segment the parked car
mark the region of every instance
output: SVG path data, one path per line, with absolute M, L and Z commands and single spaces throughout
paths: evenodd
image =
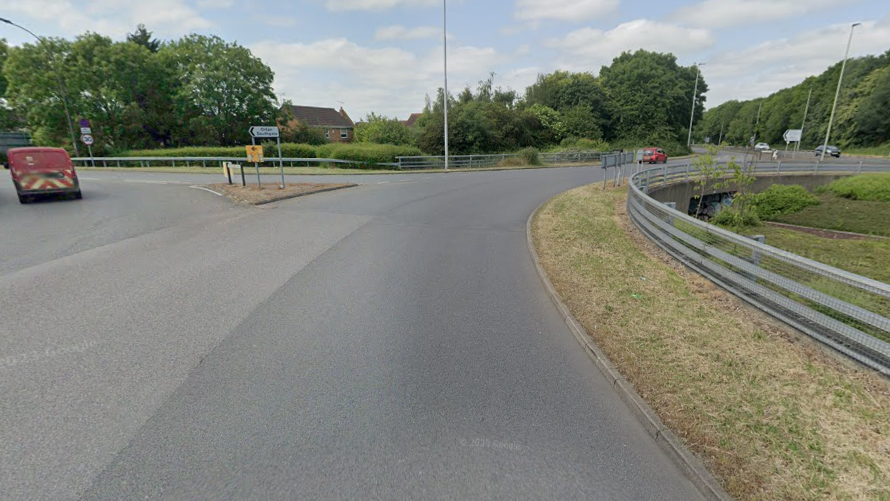
M 770 150 L 770 146 L 766 143 L 760 142 L 762 143 L 757 143 L 753 148 L 757 151 L 768 151 Z
M 815 148 L 815 156 L 821 156 L 824 149 L 826 154 L 834 157 L 839 158 L 842 152 L 835 146 L 830 146 L 821 145 Z
M 663 149 L 654 147 L 648 148 L 643 148 L 643 161 L 652 164 L 659 163 L 659 162 L 663 163 L 667 162 L 668 158 L 666 154 Z
M 20 203 L 25 204 L 30 203 L 36 196 L 55 195 L 63 195 L 70 196 L 76 199 L 82 199 L 82 194 L 77 175 L 72 162 L 67 152 L 60 148 L 27 147 L 8 149 L 8 166 Z

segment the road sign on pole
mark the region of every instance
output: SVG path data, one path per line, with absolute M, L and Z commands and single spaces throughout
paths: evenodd
M 802 129 L 790 129 L 785 131 L 783 135 L 783 139 L 788 143 L 793 142 L 800 142 L 802 138 Z
M 85 133 L 81 135 L 81 139 L 82 143 L 88 146 L 90 146 L 94 144 L 94 139 L 92 135 L 90 134 Z
M 246 152 L 247 158 L 249 162 L 259 163 L 264 161 L 263 150 L 262 145 L 251 145 L 246 147 Z
M 279 138 L 279 128 L 275 126 L 252 126 L 249 128 L 249 132 L 253 138 Z

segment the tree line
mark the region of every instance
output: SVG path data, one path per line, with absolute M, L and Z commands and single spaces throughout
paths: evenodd
M 732 100 L 710 109 L 705 113 L 701 123 L 695 127 L 695 137 L 699 141 L 709 138 L 712 143 L 721 142 L 736 145 L 747 145 L 751 138 L 772 144 L 784 144 L 783 135 L 787 129 L 804 129 L 801 147 L 812 148 L 824 142 L 842 63 L 838 62 L 818 76 L 811 76 L 795 86 L 781 90 L 767 97 L 745 101 Z M 890 50 L 881 55 L 850 59 L 847 63 L 831 136 L 830 143 L 844 147 L 861 147 L 878 146 L 890 140 Z M 808 96 L 810 104 L 807 110 Z
M 111 154 L 127 150 L 198 146 L 230 146 L 248 143 L 248 126 L 260 123 L 289 123 L 289 107 L 278 100 L 272 88 L 274 72 L 246 48 L 215 36 L 189 35 L 176 40 L 158 41 L 142 24 L 121 42 L 95 33 L 86 33 L 71 40 L 51 38 L 13 48 L 0 40 L 0 94 L 5 98 L 0 109 L 0 127 L 30 130 L 36 144 L 72 146 L 72 135 L 65 114 L 66 103 L 75 127 L 81 117 L 90 119 L 97 154 Z M 525 147 L 548 148 L 556 146 L 601 148 L 656 145 L 677 153 L 684 150 L 697 68 L 680 66 L 673 55 L 640 50 L 619 55 L 595 77 L 592 73 L 559 71 L 542 75 L 522 93 L 494 85 L 496 74 L 449 97 L 449 141 L 451 154 L 511 152 Z M 441 89 L 434 100 L 427 97 L 422 115 L 411 128 L 398 120 L 372 113 L 356 128 L 356 140 L 362 142 L 416 146 L 427 154 L 443 154 L 444 95 Z M 282 131 L 284 141 L 314 144 L 325 142 L 322 132 L 299 123 Z M 699 80 L 696 120 L 702 117 L 707 84 Z

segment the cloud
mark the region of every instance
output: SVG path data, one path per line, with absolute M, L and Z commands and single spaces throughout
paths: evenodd
M 747 99 L 766 96 L 781 89 L 795 85 L 810 76 L 821 74 L 830 66 L 840 61 L 843 57 L 850 31 L 850 24 L 839 24 L 802 32 L 792 38 L 771 40 L 737 51 L 726 51 L 715 54 L 702 70 L 710 88 L 708 103 L 712 106 L 733 99 Z M 851 57 L 884 52 L 890 44 L 890 15 L 878 21 L 866 21 L 855 30 L 850 53 Z
M 179 35 L 193 31 L 211 27 L 212 23 L 203 17 L 183 0 L 154 0 L 150 2 L 141 0 L 93 0 L 75 3 L 69 0 L 0 0 L 0 12 L 9 17 L 24 17 L 24 19 L 13 19 L 24 25 L 30 20 L 56 24 L 66 35 L 77 35 L 87 31 L 91 31 L 118 38 L 135 28 L 137 24 L 142 23 L 157 34 L 168 35 Z
M 234 0 L 197 0 L 197 6 L 201 8 L 210 8 L 225 9 L 230 7 L 234 5 Z
M 271 41 L 252 44 L 248 48 L 275 71 L 275 88 L 281 98 L 291 98 L 297 104 L 325 106 L 338 101 L 346 102 L 349 113 L 358 118 L 372 111 L 392 116 L 405 117 L 412 112 L 420 111 L 426 94 L 433 95 L 442 84 L 443 63 L 441 45 L 423 54 L 416 54 L 397 47 L 377 48 L 364 47 L 344 38 L 333 38 L 306 44 L 283 44 Z M 486 77 L 489 71 L 497 71 L 498 66 L 510 61 L 512 56 L 501 54 L 491 47 L 458 46 L 449 48 L 448 61 L 450 82 L 477 81 Z
M 378 28 L 374 36 L 374 40 L 392 40 L 396 39 L 407 40 L 411 40 L 441 37 L 442 33 L 441 28 L 433 26 L 421 26 L 413 28 L 408 28 L 401 25 L 391 25 Z
M 746 25 L 753 22 L 761 23 L 803 15 L 810 12 L 840 7 L 857 2 L 855 0 L 811 0 L 706 0 L 702 2 L 681 7 L 669 16 L 670 20 L 690 26 L 699 27 L 722 27 Z
M 441 0 L 327 0 L 326 4 L 326 8 L 331 11 L 351 11 L 355 10 L 366 11 L 379 11 L 391 9 L 397 7 L 425 7 L 435 5 L 441 5 Z
M 517 0 L 515 15 L 517 19 L 525 21 L 539 21 L 547 19 L 572 22 L 582 22 L 600 18 L 617 10 L 620 0 Z
M 610 31 L 605 31 L 587 27 L 568 33 L 563 39 L 553 39 L 546 42 L 549 47 L 559 49 L 562 55 L 557 65 L 564 69 L 589 71 L 598 70 L 600 66 L 610 64 L 612 59 L 625 51 L 643 49 L 673 53 L 679 56 L 701 50 L 714 44 L 714 38 L 709 30 L 698 28 L 690 28 L 643 19 L 639 19 L 618 25 Z

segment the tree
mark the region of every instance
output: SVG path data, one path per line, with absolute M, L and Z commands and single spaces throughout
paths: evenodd
M 246 143 L 249 139 L 248 127 L 260 123 L 270 123 L 276 118 L 275 97 L 272 87 L 273 71 L 245 48 L 234 43 L 228 43 L 218 37 L 193 34 L 163 46 L 158 53 L 161 63 L 172 71 L 175 79 L 173 90 L 174 109 L 179 122 L 174 130 L 173 141 L 177 144 L 201 144 L 226 146 Z
M 694 197 L 698 202 L 695 216 L 700 219 L 704 213 L 704 208 L 702 202 L 707 191 L 712 188 L 714 181 L 720 179 L 725 172 L 726 167 L 721 164 L 717 158 L 720 148 L 715 146 L 709 145 L 705 154 L 700 155 L 693 160 L 692 165 L 696 171 L 693 179 L 694 193 Z
M 376 114 L 372 112 L 366 116 L 364 121 L 356 126 L 355 131 L 355 138 L 356 142 L 399 145 L 413 145 L 413 140 L 412 135 L 407 126 L 399 120 Z
M 639 50 L 632 53 L 626 52 L 615 58 L 610 66 L 604 66 L 600 72 L 600 80 L 603 87 L 611 98 L 614 111 L 614 136 L 620 140 L 645 141 L 657 131 L 671 131 L 672 143 L 685 145 L 686 139 L 685 135 L 689 120 L 689 110 L 698 69 L 678 66 L 674 55 Z M 704 96 L 708 88 L 703 78 L 699 78 L 696 95 L 696 104 L 694 116 L 700 118 L 703 112 Z
M 127 40 L 136 44 L 144 47 L 153 53 L 159 52 L 158 51 L 162 42 L 152 38 L 153 33 L 147 30 L 144 24 L 139 23 L 137 29 L 132 33 L 127 35 Z

